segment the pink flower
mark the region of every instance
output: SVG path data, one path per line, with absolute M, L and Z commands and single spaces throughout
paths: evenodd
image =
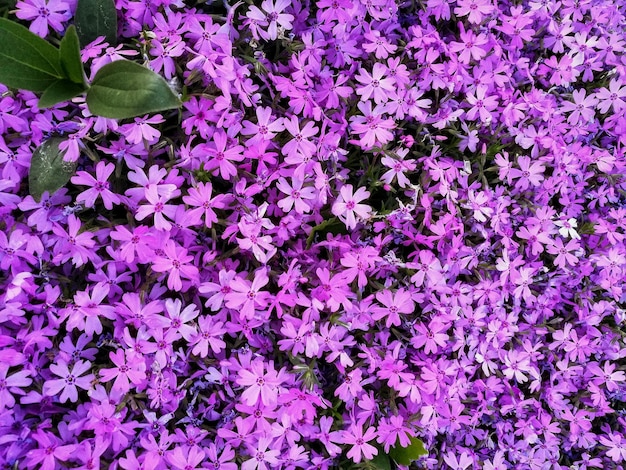
M 101 196 L 105 209 L 112 210 L 114 204 L 116 205 L 120 203 L 120 199 L 118 195 L 110 191 L 108 179 L 115 169 L 115 165 L 111 163 L 107 163 L 100 161 L 96 166 L 96 179 L 90 173 L 83 171 L 77 172 L 77 175 L 71 178 L 72 184 L 90 186 L 90 188 L 80 193 L 75 199 L 79 202 L 84 202 L 86 207 L 91 208 L 93 207 L 97 198 Z
M 578 263 L 578 257 L 572 253 L 575 252 L 580 248 L 579 242 L 575 239 L 570 240 L 566 245 L 563 244 L 563 240 L 561 238 L 557 238 L 547 246 L 547 250 L 550 254 L 557 255 L 554 261 L 555 265 L 563 269 L 566 265 L 573 266 Z
M 149 125 L 152 124 L 159 124 L 164 122 L 165 120 L 159 113 L 151 117 L 146 116 L 134 118 L 134 123 L 121 126 L 120 131 L 126 138 L 127 141 L 132 144 L 138 144 L 144 142 L 147 144 L 153 144 L 157 142 L 161 134 L 160 131 Z
M 475 24 L 480 24 L 482 21 L 484 16 L 490 15 L 494 9 L 493 4 L 488 0 L 459 0 L 457 3 L 458 6 L 454 8 L 454 12 L 458 17 L 462 17 L 468 15 L 468 22 Z
M 151 215 L 154 215 L 154 227 L 160 231 L 169 231 L 172 227 L 171 223 L 164 217 L 167 216 L 170 220 L 175 217 L 177 207 L 171 204 L 167 204 L 170 198 L 160 195 L 159 195 L 157 186 L 151 185 L 145 190 L 145 194 L 148 204 L 140 205 L 136 212 L 135 218 L 140 221 Z
M 54 250 L 56 262 L 65 262 L 72 258 L 72 263 L 76 266 L 81 266 L 87 263 L 88 261 L 98 259 L 92 249 L 95 245 L 94 234 L 88 231 L 78 233 L 82 225 L 79 219 L 71 213 L 68 217 L 68 232 L 58 224 L 54 224 L 53 229 L 54 234 L 58 237 Z
M 416 348 L 421 348 L 423 347 L 426 354 L 436 354 L 440 347 L 445 346 L 449 338 L 448 333 L 445 333 L 449 328 L 436 319 L 432 319 L 429 323 L 427 328 L 422 322 L 415 325 L 415 334 L 411 339 L 411 344 Z
M 376 298 L 384 307 L 375 307 L 372 312 L 372 317 L 375 321 L 386 317 L 385 325 L 389 329 L 392 325 L 397 326 L 401 326 L 401 318 L 399 314 L 408 314 L 413 313 L 415 306 L 410 293 L 400 287 L 395 293 L 387 289 L 381 291 L 376 294 Z
M 372 101 L 362 101 L 357 104 L 358 109 L 364 114 L 362 116 L 357 114 L 350 117 L 351 125 L 354 133 L 361 135 L 359 143 L 364 149 L 369 149 L 378 144 L 382 147 L 393 139 L 393 134 L 390 130 L 397 127 L 393 119 L 381 117 L 384 111 L 384 105 L 378 105 L 372 109 Z
M 209 346 L 214 354 L 218 354 L 226 347 L 226 343 L 222 339 L 226 333 L 223 322 L 217 320 L 210 316 L 201 316 L 198 320 L 199 328 L 197 333 L 195 333 L 190 343 L 193 346 L 192 353 L 203 358 L 207 357 Z
M 180 446 L 176 446 L 174 449 L 168 452 L 166 458 L 175 470 L 195 470 L 203 467 L 200 466 L 204 459 L 205 455 L 204 451 L 197 446 L 190 447 L 183 450 Z
M 15 404 L 15 400 L 14 395 L 24 395 L 25 393 L 22 389 L 23 387 L 27 387 L 32 384 L 31 373 L 27 370 L 23 370 L 15 372 L 7 377 L 9 366 L 5 364 L 0 364 L 0 412 L 3 412 L 7 408 L 12 408 Z
M 482 123 L 489 123 L 492 119 L 492 111 L 498 107 L 498 100 L 494 95 L 486 96 L 488 87 L 484 85 L 480 85 L 476 88 L 475 93 L 468 93 L 466 99 L 468 103 L 472 106 L 467 112 L 467 118 L 474 121 L 478 114 Z
M 308 138 L 315 136 L 319 130 L 312 121 L 307 122 L 302 129 L 300 129 L 299 118 L 293 115 L 290 119 L 285 119 L 284 122 L 285 129 L 293 136 L 293 139 L 287 142 L 282 148 L 283 154 L 292 159 L 298 156 L 302 156 L 310 158 L 316 150 L 316 145 Z
M 249 451 L 251 458 L 245 461 L 241 465 L 241 470 L 265 470 L 280 467 L 278 458 L 281 454 L 280 450 L 272 449 L 268 449 L 272 439 L 268 437 L 260 437 L 256 446 L 257 447 L 251 447 Z
M 233 145 L 229 143 L 227 134 L 220 129 L 215 131 L 212 137 L 214 143 L 214 147 L 206 145 L 204 148 L 206 152 L 211 158 L 207 163 L 205 169 L 209 171 L 217 169 L 220 175 L 223 179 L 228 180 L 237 175 L 237 167 L 231 162 L 239 162 L 245 159 L 243 153 L 244 147 L 240 145 Z
M 626 101 L 623 99 L 626 98 L 626 87 L 622 81 L 614 77 L 609 83 L 608 89 L 605 87 L 599 89 L 595 96 L 599 100 L 598 109 L 601 113 L 606 113 L 612 108 L 613 112 L 617 113 L 625 107 L 626 107 Z
M 272 115 L 272 110 L 268 107 L 257 107 L 255 112 L 257 117 L 257 122 L 256 124 L 250 121 L 244 121 L 243 124 L 244 128 L 241 130 L 241 134 L 247 136 L 253 136 L 246 141 L 246 145 L 249 147 L 256 145 L 263 141 L 268 141 L 273 139 L 277 133 L 283 131 L 285 128 L 283 124 L 283 118 L 278 118 L 270 122 Z
M 344 444 L 348 444 L 352 446 L 346 455 L 354 461 L 352 462 L 359 463 L 364 458 L 367 460 L 371 460 L 374 456 L 378 454 L 378 450 L 372 445 L 368 443 L 377 437 L 377 433 L 374 427 L 369 427 L 363 432 L 364 422 L 353 423 L 348 431 L 344 431 L 342 440 Z
M 569 101 L 564 101 L 562 104 L 562 109 L 566 112 L 572 113 L 568 117 L 568 123 L 574 125 L 578 124 L 580 118 L 587 122 L 593 120 L 595 116 L 595 107 L 598 103 L 598 100 L 592 95 L 586 96 L 586 89 L 579 89 L 572 92 L 573 103 Z
M 200 221 L 203 215 L 206 228 L 211 228 L 213 223 L 217 222 L 217 216 L 212 208 L 224 208 L 225 204 L 226 196 L 222 194 L 212 197 L 212 187 L 211 183 L 200 183 L 195 187 L 189 189 L 189 195 L 183 197 L 183 201 L 194 208 L 189 211 L 190 215 L 195 219 Z
M 75 444 L 61 445 L 63 441 L 53 434 L 42 429 L 39 429 L 30 436 L 37 442 L 38 447 L 28 451 L 26 455 L 25 465 L 29 468 L 36 468 L 39 470 L 54 470 L 59 468 L 58 461 L 65 461 L 70 460 L 77 447 Z
M 255 308 L 264 308 L 266 307 L 270 293 L 259 290 L 270 282 L 264 269 L 261 269 L 256 272 L 252 282 L 236 276 L 230 283 L 231 292 L 227 293 L 224 298 L 226 303 L 226 307 L 238 310 L 242 318 L 249 319 L 255 318 Z
M 290 184 L 286 179 L 281 176 L 276 186 L 282 193 L 288 196 L 278 201 L 277 205 L 286 213 L 290 212 L 293 206 L 298 214 L 303 214 L 312 210 L 311 205 L 305 201 L 315 200 L 316 194 L 315 188 L 311 186 L 303 187 L 303 181 L 293 177 Z
M 112 389 L 123 394 L 127 393 L 130 389 L 130 383 L 137 385 L 141 384 L 146 378 L 146 365 L 145 361 L 132 353 L 132 351 L 125 351 L 119 348 L 117 351 L 109 353 L 109 357 L 116 366 L 113 368 L 104 368 L 99 370 L 101 380 L 105 382 L 115 379 Z
M 364 188 L 358 188 L 356 192 L 353 192 L 353 188 L 351 184 L 343 186 L 337 199 L 332 206 L 332 213 L 338 217 L 345 224 L 348 229 L 352 229 L 356 228 L 357 223 L 357 219 L 367 220 L 371 215 L 371 207 L 365 204 L 360 204 L 360 202 L 368 198 L 371 194 Z
M 82 376 L 85 372 L 90 371 L 91 365 L 88 361 L 77 361 L 73 366 L 71 372 L 66 363 L 62 362 L 58 364 L 50 364 L 50 371 L 62 378 L 47 380 L 43 386 L 43 394 L 49 396 L 54 396 L 61 392 L 59 399 L 62 402 L 69 401 L 74 402 L 78 401 L 78 388 L 88 390 L 92 388 L 93 374 Z
M 459 61 L 464 64 L 469 64 L 472 58 L 477 62 L 487 55 L 487 51 L 486 47 L 489 42 L 487 36 L 483 33 L 476 35 L 471 29 L 466 31 L 462 23 L 459 23 L 461 42 L 451 42 L 449 48 L 451 52 L 460 52 L 459 57 Z
M 516 188 L 522 191 L 527 189 L 531 185 L 535 187 L 539 186 L 544 179 L 543 173 L 545 169 L 543 163 L 539 161 L 532 162 L 529 156 L 522 155 L 518 157 L 517 161 L 520 169 L 515 168 L 511 168 L 509 172 L 509 177 L 511 180 L 520 179 L 516 183 Z
M 398 442 L 401 447 L 408 447 L 411 443 L 410 437 L 415 435 L 412 429 L 405 424 L 405 420 L 400 414 L 395 416 L 390 416 L 389 419 L 383 418 L 378 427 L 378 435 L 377 442 L 384 445 L 384 451 L 388 453 L 391 447 L 395 447 Z
M 188 279 L 194 283 L 198 281 L 199 272 L 198 268 L 190 263 L 195 258 L 187 254 L 187 250 L 183 247 L 179 246 L 172 240 L 168 240 L 165 245 L 163 256 L 159 256 L 153 261 L 152 268 L 155 272 L 164 273 L 168 273 L 168 279 L 167 284 L 168 288 L 177 291 L 181 291 L 183 287 L 181 277 Z
M 371 74 L 362 68 L 354 78 L 363 85 L 357 88 L 356 92 L 364 101 L 369 99 L 373 95 L 374 103 L 379 104 L 388 100 L 388 93 L 394 90 L 395 80 L 394 78 L 384 78 L 388 70 L 385 64 L 375 63 Z
M 260 36 L 265 39 L 270 40 L 276 40 L 278 37 L 278 30 L 279 26 L 285 31 L 292 29 L 292 22 L 294 19 L 293 15 L 282 12 L 292 4 L 289 0 L 264 0 L 261 4 L 262 11 L 256 6 L 251 6 L 246 15 L 250 19 L 255 21 L 261 26 L 267 27 L 267 31 L 262 30 L 258 30 Z
M 25 0 L 16 2 L 16 15 L 19 19 L 32 21 L 29 27 L 30 31 L 44 38 L 48 35 L 50 26 L 56 32 L 61 33 L 64 29 L 63 22 L 67 21 L 71 18 L 70 7 L 68 3 L 57 0 Z
M 600 443 L 608 448 L 606 455 L 611 458 L 614 462 L 618 463 L 626 461 L 626 440 L 619 434 L 612 432 L 608 434 L 608 438 L 602 435 L 599 438 Z
M 278 388 L 283 380 L 273 366 L 272 362 L 266 364 L 261 358 L 251 363 L 251 370 L 244 369 L 240 369 L 238 373 L 239 377 L 235 380 L 237 384 L 246 387 L 241 396 L 242 401 L 249 406 L 254 406 L 258 403 L 259 399 L 264 406 L 272 407 L 276 405 L 278 397 Z M 267 369 L 266 373 L 263 369 Z

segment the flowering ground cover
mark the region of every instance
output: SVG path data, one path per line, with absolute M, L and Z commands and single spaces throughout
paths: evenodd
M 0 101 L 0 464 L 6 469 L 177 469 L 416 468 L 466 470 L 620 469 L 626 467 L 626 246 L 626 4 L 620 0 L 347 0 L 232 2 L 165 0 L 98 0 L 92 12 L 84 0 L 21 0 L 0 2 L 1 12 L 62 52 L 80 40 L 85 76 L 65 64 L 58 78 L 72 92 L 55 100 L 16 72 L 23 63 L 0 54 Z M 161 88 L 172 96 L 140 112 L 115 103 L 126 78 L 104 81 L 106 64 L 117 62 L 144 81 L 129 97 Z

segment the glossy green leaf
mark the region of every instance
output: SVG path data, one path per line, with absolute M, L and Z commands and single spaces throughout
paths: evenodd
M 45 109 L 53 106 L 58 103 L 67 101 L 84 92 L 85 87 L 65 79 L 61 79 L 53 83 L 44 91 L 39 100 L 38 105 L 39 109 Z
M 60 43 L 60 63 L 65 76 L 71 81 L 84 87 L 84 79 L 83 66 L 80 54 L 80 49 L 79 40 L 74 25 L 70 25 Z
M 104 36 L 109 45 L 116 45 L 117 41 L 117 13 L 114 0 L 78 0 L 74 19 L 81 45 L 85 46 L 100 36 Z
M 412 461 L 419 459 L 422 456 L 428 454 L 423 443 L 420 439 L 414 437 L 410 437 L 411 442 L 407 447 L 403 447 L 397 442 L 395 446 L 390 449 L 389 456 L 397 463 L 401 465 L 410 465 Z
M 30 193 L 36 200 L 40 200 L 43 193 L 47 191 L 51 194 L 55 192 L 66 184 L 74 173 L 77 165 L 76 162 L 72 163 L 63 161 L 63 153 L 59 148 L 59 144 L 66 139 L 58 137 L 52 137 L 41 144 L 35 151 L 32 156 L 29 174 L 29 189 Z
M 0 82 L 9 87 L 39 92 L 43 91 L 63 75 L 59 60 L 59 50 L 43 39 L 31 32 L 24 26 L 4 18 L 0 18 Z
M 95 115 L 115 119 L 129 118 L 145 114 L 181 107 L 181 102 L 162 77 L 149 69 L 131 61 L 121 60 L 110 63 L 104 66 L 97 72 L 87 93 L 87 104 L 91 113 Z

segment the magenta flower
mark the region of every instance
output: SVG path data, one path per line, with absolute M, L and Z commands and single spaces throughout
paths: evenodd
M 168 288 L 177 291 L 181 291 L 183 287 L 182 278 L 188 279 L 194 283 L 198 281 L 199 269 L 190 263 L 195 258 L 187 254 L 188 250 L 178 245 L 172 240 L 168 240 L 165 245 L 163 255 L 157 257 L 152 264 L 152 268 L 155 272 L 162 273 L 168 273 L 168 279 L 167 284 Z
M 210 347 L 214 354 L 218 354 L 226 347 L 226 343 L 222 339 L 226 332 L 223 322 L 215 320 L 213 317 L 207 316 L 201 316 L 198 320 L 199 329 L 197 333 L 195 333 L 191 339 L 190 344 L 193 345 L 192 353 L 203 358 L 207 356 Z
M 317 146 L 308 138 L 315 136 L 319 130 L 312 121 L 307 122 L 304 127 L 300 130 L 299 118 L 293 115 L 290 119 L 286 119 L 283 121 L 285 129 L 293 136 L 293 139 L 286 143 L 282 148 L 283 154 L 290 158 L 293 158 L 297 155 L 308 157 L 312 156 Z
M 417 348 L 423 348 L 426 354 L 436 353 L 440 348 L 444 347 L 448 341 L 449 337 L 445 332 L 449 328 L 436 319 L 435 319 L 429 322 L 428 327 L 421 323 L 415 324 L 415 334 L 411 339 L 411 344 Z
M 69 461 L 77 447 L 75 444 L 61 445 L 63 442 L 55 435 L 42 429 L 39 429 L 30 435 L 37 442 L 38 447 L 27 451 L 25 464 L 29 468 L 36 468 L 39 470 L 54 470 L 59 467 L 59 461 Z
M 544 164 L 539 161 L 532 161 L 530 157 L 523 155 L 518 157 L 517 161 L 520 169 L 515 168 L 511 168 L 509 172 L 509 178 L 512 180 L 517 180 L 515 187 L 520 190 L 526 190 L 531 185 L 535 187 L 539 186 L 544 179 L 543 174 L 545 170 Z
M 189 448 L 184 451 L 180 446 L 176 446 L 173 450 L 167 453 L 167 460 L 175 470 L 195 470 L 201 468 L 200 466 L 204 459 L 205 455 L 204 451 L 197 446 Z
M 385 322 L 388 329 L 393 325 L 398 326 L 401 324 L 400 314 L 409 314 L 414 312 L 414 303 L 409 292 L 401 288 L 394 292 L 388 290 L 384 290 L 377 293 L 376 298 L 384 307 L 375 307 L 373 310 L 372 318 L 376 320 L 386 318 Z
M 252 137 L 247 140 L 247 146 L 253 146 L 258 144 L 263 141 L 268 141 L 273 139 L 277 133 L 283 131 L 285 128 L 283 124 L 283 118 L 278 118 L 272 121 L 271 122 L 272 110 L 268 107 L 257 107 L 255 112 L 257 119 L 257 124 L 247 120 L 243 122 L 243 129 L 241 130 L 241 134 Z
M 226 180 L 229 180 L 236 175 L 238 171 L 236 166 L 231 162 L 241 162 L 244 158 L 243 153 L 244 147 L 240 145 L 229 145 L 227 134 L 221 130 L 216 130 L 212 137 L 214 143 L 214 147 L 206 145 L 204 148 L 207 154 L 213 158 L 207 162 L 206 171 L 217 169 L 221 177 Z
M 62 402 L 70 401 L 73 402 L 78 402 L 78 388 L 85 390 L 91 390 L 94 378 L 93 374 L 82 375 L 91 369 L 91 364 L 87 361 L 76 361 L 72 367 L 71 372 L 67 363 L 63 362 L 50 365 L 50 371 L 61 378 L 48 380 L 43 384 L 43 394 L 49 396 L 54 396 L 62 392 L 58 399 Z
M 240 395 L 243 402 L 250 406 L 256 405 L 259 401 L 264 405 L 270 407 L 274 406 L 277 402 L 278 396 L 278 388 L 283 381 L 282 377 L 279 374 L 274 368 L 271 362 L 267 364 L 262 360 L 256 360 L 251 365 L 251 370 L 244 369 L 240 369 L 238 373 L 239 376 L 236 381 L 237 384 L 246 387 L 245 391 Z
M 356 228 L 358 219 L 367 220 L 371 215 L 371 207 L 365 204 L 360 204 L 360 202 L 368 198 L 371 194 L 364 188 L 358 188 L 356 192 L 353 192 L 353 188 L 351 184 L 343 186 L 340 190 L 340 194 L 332 206 L 332 213 L 338 217 L 345 224 L 348 229 L 352 229 Z
M 141 384 L 146 378 L 146 365 L 145 361 L 139 358 L 130 351 L 125 351 L 119 348 L 117 351 L 109 353 L 110 358 L 116 367 L 112 368 L 104 368 L 99 370 L 101 380 L 105 382 L 115 379 L 112 389 L 123 394 L 127 393 L 130 389 L 130 383 L 137 385 Z
M 267 437 L 261 437 L 255 447 L 250 446 L 249 452 L 252 457 L 241 464 L 241 470 L 267 470 L 272 468 L 276 468 L 279 466 L 279 462 L 278 458 L 281 453 L 280 450 L 272 449 L 268 449 L 272 440 Z
M 488 16 L 493 12 L 494 8 L 493 4 L 488 0 L 459 0 L 457 3 L 458 6 L 454 8 L 454 14 L 458 17 L 462 17 L 468 15 L 468 22 L 475 24 L 480 24 L 482 21 L 484 16 Z
M 255 309 L 266 307 L 270 293 L 259 290 L 268 284 L 269 280 L 265 271 L 262 269 L 257 271 L 252 282 L 236 276 L 229 284 L 231 291 L 225 295 L 224 299 L 227 307 L 233 309 L 237 309 L 242 317 L 246 319 L 252 319 L 255 315 Z
M 73 184 L 79 185 L 90 186 L 90 189 L 82 192 L 76 198 L 77 201 L 85 203 L 86 207 L 92 208 L 97 198 L 101 196 L 105 209 L 112 210 L 113 206 L 120 203 L 120 199 L 118 195 L 109 190 L 109 186 L 108 179 L 115 169 L 115 165 L 101 161 L 96 165 L 96 178 L 87 172 L 83 171 L 79 171 L 71 180 Z
M 92 249 L 95 245 L 94 235 L 90 232 L 86 232 L 78 233 L 82 225 L 79 219 L 72 214 L 68 216 L 68 232 L 58 224 L 54 224 L 53 229 L 54 234 L 58 236 L 54 251 L 55 255 L 54 259 L 60 262 L 65 262 L 72 258 L 73 265 L 80 266 L 85 264 L 89 261 L 97 258 Z
M 548 253 L 556 255 L 554 262 L 555 265 L 563 269 L 567 266 L 573 266 L 578 263 L 578 257 L 575 253 L 579 250 L 580 246 L 579 242 L 575 239 L 569 240 L 565 246 L 561 238 L 557 238 L 546 247 Z
M 286 179 L 281 177 L 276 186 L 282 193 L 288 195 L 276 204 L 287 214 L 293 207 L 297 213 L 302 214 L 310 212 L 312 208 L 310 204 L 306 202 L 315 199 L 315 188 L 311 186 L 303 187 L 304 182 L 294 177 L 291 181 L 291 185 Z
M 172 204 L 166 204 L 170 199 L 159 194 L 156 186 L 151 185 L 145 190 L 145 194 L 148 204 L 141 205 L 137 210 L 135 216 L 136 219 L 141 221 L 151 215 L 154 215 L 154 227 L 160 231 L 169 231 L 172 227 L 171 222 L 164 217 L 166 216 L 170 219 L 174 219 L 176 212 L 176 206 Z
M 224 208 L 225 204 L 226 196 L 220 194 L 212 198 L 212 185 L 209 183 L 200 183 L 195 187 L 189 189 L 189 195 L 183 197 L 183 201 L 194 208 L 189 211 L 190 215 L 196 220 L 200 221 L 203 215 L 206 227 L 210 228 L 213 223 L 217 222 L 217 216 L 213 209 L 216 208 Z
M 24 395 L 25 391 L 21 389 L 27 387 L 32 383 L 31 373 L 27 370 L 18 371 L 13 373 L 7 377 L 9 366 L 3 363 L 0 367 L 0 412 L 2 412 L 8 408 L 13 408 L 15 401 L 14 395 Z
M 135 118 L 133 123 L 121 126 L 120 130 L 130 144 L 137 144 L 145 142 L 147 144 L 153 144 L 157 142 L 161 134 L 160 131 L 151 126 L 150 124 L 159 124 L 165 121 L 159 113 L 151 117 L 145 116 Z
M 122 242 L 115 252 L 119 254 L 119 259 L 127 263 L 133 263 L 136 257 L 140 263 L 145 263 L 150 259 L 154 251 L 151 246 L 154 242 L 154 238 L 149 227 L 142 225 L 135 227 L 131 233 L 124 225 L 119 225 L 111 232 L 110 237 L 114 240 Z
M 487 55 L 487 44 L 490 42 L 484 32 L 477 35 L 471 30 L 466 31 L 462 23 L 459 23 L 461 42 L 452 41 L 449 47 L 451 52 L 460 53 L 458 57 L 460 62 L 464 64 L 469 64 L 472 58 L 477 62 Z
M 378 454 L 378 450 L 372 445 L 368 443 L 377 437 L 377 432 L 374 427 L 369 427 L 364 431 L 365 422 L 351 424 L 349 431 L 344 431 L 343 438 L 343 443 L 348 444 L 352 446 L 346 455 L 354 461 L 352 462 L 359 463 L 364 458 L 367 460 L 371 460 L 374 456 Z

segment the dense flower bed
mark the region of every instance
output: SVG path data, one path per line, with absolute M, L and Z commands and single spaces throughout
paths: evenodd
M 471 0 L 345 0 L 240 2 L 236 3 L 117 0 L 120 37 L 116 47 L 99 40 L 82 49 L 82 57 L 90 76 L 106 63 L 124 58 L 145 63 L 182 94 L 184 109 L 122 121 L 92 117 L 79 99 L 41 112 L 34 94 L 0 87 L 0 461 L 4 468 L 234 469 L 359 467 L 395 465 L 383 456 L 419 436 L 429 453 L 412 465 L 432 469 L 617 469 L 626 466 L 626 345 L 625 341 L 626 133 L 626 8 L 620 0 L 507 1 Z M 34 149 L 52 135 L 64 136 L 65 158 L 79 164 L 67 187 L 36 200 L 28 194 L 29 162 Z M 72 21 L 75 1 L 19 0 L 10 14 L 43 38 L 58 39 Z

